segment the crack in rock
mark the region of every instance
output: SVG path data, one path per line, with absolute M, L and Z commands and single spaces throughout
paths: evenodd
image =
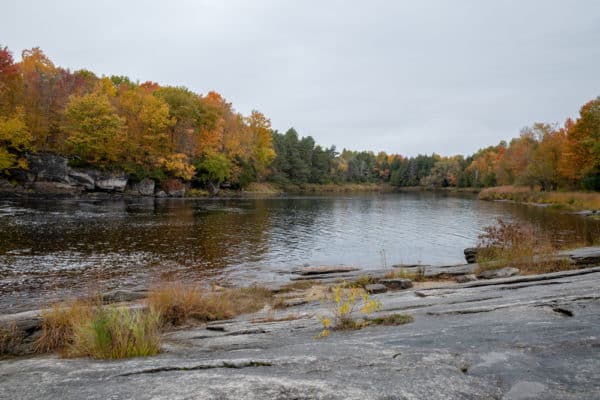
M 259 367 L 272 366 L 273 364 L 269 362 L 259 361 L 229 362 L 224 361 L 216 364 L 202 364 L 188 367 L 178 366 L 168 366 L 149 369 L 125 373 L 114 376 L 115 377 L 125 377 L 137 375 L 158 373 L 162 372 L 179 371 L 192 371 L 224 368 L 239 369 L 251 367 Z

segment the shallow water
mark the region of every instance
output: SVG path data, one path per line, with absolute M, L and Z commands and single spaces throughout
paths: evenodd
M 261 199 L 195 200 L 173 199 L 71 200 L 0 200 L 0 313 L 13 312 L 61 295 L 99 289 L 133 288 L 171 277 L 187 280 L 215 279 L 238 284 L 287 279 L 290 270 L 298 266 L 343 264 L 371 268 L 380 268 L 398 263 L 451 264 L 464 262 L 463 249 L 475 244 L 482 227 L 493 223 L 499 216 L 509 221 L 533 223 L 559 243 L 590 243 L 600 235 L 600 222 L 589 218 L 565 214 L 548 208 L 479 201 L 470 196 L 459 197 L 438 193 L 402 193 L 396 194 Z

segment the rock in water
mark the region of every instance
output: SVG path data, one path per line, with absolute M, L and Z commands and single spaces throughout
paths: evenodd
M 405 289 L 410 288 L 414 285 L 410 279 L 405 279 L 398 278 L 394 279 L 383 279 L 378 282 L 380 283 L 391 289 Z
M 472 248 L 468 248 L 464 249 L 464 253 L 467 263 L 476 263 L 477 253 L 478 249 L 475 247 L 470 247 Z
M 365 285 L 365 289 L 368 293 L 373 294 L 383 293 L 387 291 L 388 289 L 389 288 L 382 284 L 367 284 L 369 285 Z
M 305 267 L 296 269 L 292 271 L 293 274 L 304 275 L 320 275 L 329 274 L 342 273 L 356 271 L 359 269 L 355 267 L 339 266 L 315 266 L 313 267 Z
M 490 270 L 486 270 L 479 273 L 477 277 L 481 279 L 485 279 L 506 278 L 515 275 L 519 274 L 520 270 L 516 268 L 507 267 L 505 268 L 496 269 Z
M 150 196 L 154 195 L 155 185 L 155 181 L 146 177 L 139 182 L 132 184 L 132 191 L 138 193 L 139 195 L 146 196 Z

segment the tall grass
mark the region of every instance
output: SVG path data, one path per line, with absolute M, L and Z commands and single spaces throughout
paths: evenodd
M 180 325 L 191 319 L 202 321 L 211 321 L 231 318 L 240 314 L 258 311 L 272 300 L 272 293 L 267 289 L 256 286 L 217 290 L 204 289 L 194 285 L 187 285 L 179 283 L 166 283 L 153 288 L 149 291 L 147 300 L 148 306 L 159 314 L 163 324 Z
M 117 307 L 113 306 L 105 307 L 97 304 L 79 300 L 66 303 L 58 303 L 42 311 L 42 333 L 36 342 L 36 352 L 47 352 L 58 351 L 65 356 L 71 357 L 84 356 L 103 359 L 108 358 L 122 358 L 158 354 L 160 346 L 159 319 L 157 312 L 142 310 L 131 310 L 125 307 Z
M 509 200 L 523 203 L 550 204 L 567 208 L 581 210 L 587 209 L 592 210 L 600 210 L 600 193 L 596 192 L 543 192 L 531 189 L 527 187 L 513 186 L 501 186 L 483 189 L 479 194 L 479 198 L 483 200 Z
M 159 316 L 155 311 L 131 310 L 124 307 L 112 307 L 97 308 L 90 318 L 73 327 L 73 338 L 68 350 L 71 356 L 87 356 L 100 359 L 115 359 L 153 355 L 158 353 L 160 349 Z

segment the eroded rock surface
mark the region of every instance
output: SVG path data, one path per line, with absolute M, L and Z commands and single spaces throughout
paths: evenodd
M 515 277 L 415 290 L 411 289 L 372 295 L 383 303 L 381 314 L 410 313 L 415 322 L 399 326 L 375 326 L 356 331 L 332 331 L 329 338 L 314 340 L 321 328 L 316 316 L 328 314 L 328 304 L 313 302 L 274 313 L 274 319 L 294 313 L 295 320 L 257 323 L 257 315 L 214 323 L 168 334 L 160 356 L 107 362 L 84 359 L 63 359 L 51 356 L 6 360 L 0 363 L 0 399 L 99 399 L 114 398 L 151 399 L 376 399 L 595 399 L 600 388 L 600 267 L 538 276 Z

